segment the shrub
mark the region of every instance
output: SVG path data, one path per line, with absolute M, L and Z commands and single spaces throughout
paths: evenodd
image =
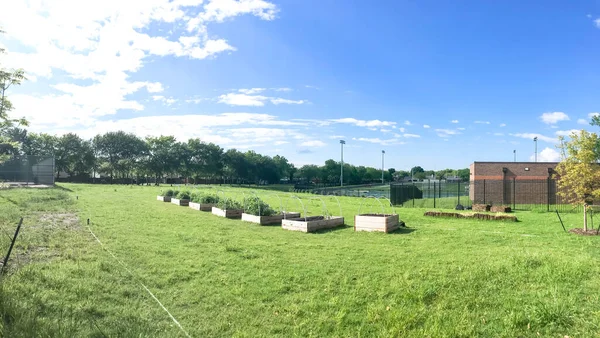
M 217 207 L 224 210 L 233 209 L 243 209 L 243 206 L 238 202 L 234 200 L 228 199 L 220 199 L 217 203 Z
M 179 190 L 172 190 L 172 197 L 176 197 L 179 193 Z
M 190 193 L 191 192 L 183 190 L 185 191 L 178 192 L 178 194 L 176 196 L 177 199 L 188 200 L 190 199 Z
M 191 194 L 191 201 L 195 203 L 206 204 L 215 204 L 217 203 L 219 199 L 217 195 L 212 194 L 208 194 L 199 192 L 195 192 Z
M 251 197 L 246 200 L 245 213 L 251 214 L 257 216 L 271 216 L 276 214 L 277 212 L 266 203 L 257 197 Z
M 174 191 L 171 189 L 169 189 L 165 191 L 163 196 L 171 197 L 174 196 Z

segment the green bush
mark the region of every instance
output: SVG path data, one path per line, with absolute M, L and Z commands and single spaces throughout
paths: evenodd
M 239 209 L 237 210 L 243 209 L 243 206 L 238 202 L 234 200 L 228 199 L 220 199 L 217 203 L 217 207 L 224 210 Z
M 185 190 L 184 191 L 178 192 L 178 194 L 176 196 L 177 199 L 188 200 L 190 199 L 190 192 Z
M 257 216 L 272 216 L 278 213 L 265 202 L 258 197 L 254 196 L 247 199 L 244 212 L 250 214 Z
M 175 198 L 177 198 L 175 197 L 179 194 L 179 190 L 172 190 L 172 194 L 171 196 Z
M 174 191 L 171 189 L 169 189 L 165 191 L 163 195 L 164 196 L 170 197 L 174 196 Z

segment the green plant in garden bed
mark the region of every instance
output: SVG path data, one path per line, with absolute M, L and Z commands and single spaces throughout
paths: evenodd
M 206 204 L 215 204 L 219 201 L 219 197 L 217 195 L 198 192 L 195 192 L 191 194 L 191 201 L 195 203 Z
M 231 199 L 225 198 L 218 200 L 217 205 L 218 208 L 224 210 L 239 210 L 243 209 L 243 207 L 241 203 L 237 201 Z
M 162 193 L 162 196 L 171 197 L 175 196 L 174 191 L 175 190 L 170 189 L 166 190 L 166 191 Z
M 257 216 L 272 216 L 278 213 L 268 204 L 256 196 L 254 196 L 247 199 L 246 200 L 244 213 L 251 214 Z
M 191 195 L 189 191 L 185 190 L 184 191 L 178 192 L 176 196 L 177 199 L 184 200 L 189 200 Z

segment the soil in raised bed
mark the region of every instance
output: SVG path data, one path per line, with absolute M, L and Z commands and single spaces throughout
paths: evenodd
M 308 216 L 310 217 L 289 218 L 286 220 L 299 221 L 314 221 L 323 220 L 326 218 L 323 216 Z
M 586 236 L 595 236 L 600 235 L 600 232 L 599 234 L 598 230 L 588 229 L 587 231 L 583 231 L 585 230 L 581 228 L 573 228 L 575 229 L 570 229 L 569 232 L 572 233 L 579 235 Z

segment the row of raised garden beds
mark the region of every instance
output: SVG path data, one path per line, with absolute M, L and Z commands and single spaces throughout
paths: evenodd
M 231 218 L 262 225 L 281 224 L 282 228 L 289 230 L 307 232 L 313 232 L 325 229 L 329 229 L 344 225 L 344 216 L 332 216 L 324 207 L 325 215 L 317 216 L 307 216 L 304 209 L 305 217 L 301 217 L 301 213 L 282 210 L 277 211 L 258 197 L 254 196 L 244 199 L 244 205 L 237 201 L 212 194 L 190 193 L 185 191 L 167 190 L 164 194 L 157 196 L 157 200 L 171 203 L 201 211 L 210 211 L 215 215 L 222 217 Z M 400 227 L 398 214 L 360 214 L 355 216 L 355 231 L 369 231 L 392 232 Z

